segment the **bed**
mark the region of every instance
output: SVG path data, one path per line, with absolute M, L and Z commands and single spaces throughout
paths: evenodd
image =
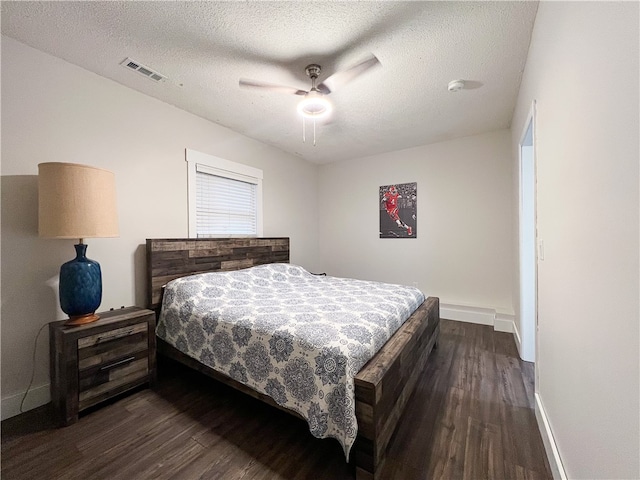
M 355 463 L 357 480 L 379 478 L 396 425 L 432 350 L 436 345 L 439 333 L 439 300 L 434 297 L 427 297 L 370 360 L 355 373 L 353 384 L 357 434 L 349 458 Z M 229 239 L 147 239 L 148 291 L 148 306 L 159 312 L 162 303 L 163 287 L 172 280 L 199 273 L 236 271 L 259 265 L 282 269 L 289 261 L 289 238 L 235 238 Z M 224 375 L 200 360 L 158 337 L 158 352 L 212 377 L 271 405 L 307 420 L 297 408 L 290 408 L 276 401 L 277 395 L 269 395 L 253 389 L 235 379 L 239 375 Z M 286 269 L 299 276 L 294 265 Z M 167 336 L 163 331 L 160 336 Z

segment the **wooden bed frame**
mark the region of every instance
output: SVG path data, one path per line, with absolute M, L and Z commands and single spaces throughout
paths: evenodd
M 413 391 L 418 378 L 422 374 L 431 350 L 436 346 L 439 335 L 439 298 L 429 296 L 382 348 L 358 373 L 355 378 L 356 416 L 358 425 L 358 435 L 351 452 L 351 459 L 355 463 L 357 480 L 380 479 L 391 439 L 405 406 Z M 148 307 L 158 311 L 161 305 L 163 286 L 171 280 L 188 275 L 213 271 L 230 271 L 268 263 L 289 262 L 289 238 L 233 238 L 229 239 L 147 239 Z M 260 393 L 204 365 L 158 338 L 158 352 L 280 409 L 297 416 L 297 414 L 280 406 L 268 396 Z

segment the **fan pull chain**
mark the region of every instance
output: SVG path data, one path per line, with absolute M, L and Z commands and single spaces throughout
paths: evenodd
M 302 135 L 303 143 L 306 143 L 306 120 L 303 116 L 302 123 Z M 315 148 L 316 144 L 316 120 L 317 119 L 313 118 L 313 145 Z

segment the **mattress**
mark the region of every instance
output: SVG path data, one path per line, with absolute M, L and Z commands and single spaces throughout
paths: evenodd
M 340 442 L 347 458 L 358 433 L 355 411 L 354 378 L 358 372 L 422 303 L 425 297 L 417 288 L 393 284 L 314 275 L 299 266 L 287 264 L 268 264 L 237 271 L 208 273 L 185 277 L 169 282 L 166 286 L 156 335 L 192 358 L 270 397 L 280 405 L 299 414 L 307 420 L 311 434 L 320 438 L 332 437 Z

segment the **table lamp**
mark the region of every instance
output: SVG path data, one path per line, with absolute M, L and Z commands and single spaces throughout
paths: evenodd
M 80 325 L 96 321 L 100 317 L 94 313 L 102 301 L 102 282 L 100 264 L 86 257 L 87 245 L 83 243 L 85 238 L 106 237 L 119 237 L 114 174 L 107 170 L 79 164 L 50 162 L 38 164 L 39 220 L 39 236 L 48 238 L 71 239 L 80 239 L 75 246 L 76 258 L 63 264 L 60 269 L 59 294 L 61 309 L 70 317 L 65 325 Z

